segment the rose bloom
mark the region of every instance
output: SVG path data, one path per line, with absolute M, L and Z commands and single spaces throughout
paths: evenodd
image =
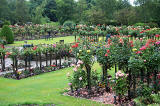
M 146 50 L 146 46 L 143 46 L 139 49 L 142 50 Z
M 77 72 L 75 71 L 77 71 L 77 67 L 75 67 L 74 69 L 73 67 L 73 71 Z
M 137 51 L 136 54 L 140 54 L 141 52 L 142 51 Z
M 87 53 L 90 53 L 90 50 L 87 50 Z
M 80 82 L 82 79 L 82 77 L 79 77 Z
M 133 53 L 134 52 L 138 50 L 135 48 L 132 49 Z
M 67 74 L 67 77 L 71 76 L 70 75 L 69 71 Z
M 73 85 L 71 84 L 73 83 L 68 83 L 69 86 Z
M 79 60 L 78 60 L 77 64 L 83 64 L 83 61 Z

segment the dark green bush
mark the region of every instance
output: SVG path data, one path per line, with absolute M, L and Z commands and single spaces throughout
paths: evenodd
M 0 38 L 4 40 L 6 40 L 7 44 L 12 44 L 14 41 L 14 36 L 12 31 L 9 27 L 8 25 L 4 25 L 1 31 Z

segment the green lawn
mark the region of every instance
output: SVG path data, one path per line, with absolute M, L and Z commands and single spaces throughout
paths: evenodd
M 41 39 L 39 40 L 27 40 L 28 44 L 32 44 L 36 45 L 41 44 L 53 44 L 57 42 L 59 42 L 59 40 L 64 40 L 64 43 L 70 43 L 75 42 L 75 37 L 73 36 L 68 36 L 66 37 L 61 37 L 53 38 L 53 41 L 52 39 L 50 40 Z M 21 46 L 25 44 L 24 41 L 15 41 L 14 44 L 10 44 L 6 46 Z
M 72 68 L 65 68 L 67 69 L 58 70 L 54 72 L 47 73 L 32 77 L 20 80 L 7 79 L 3 78 L 0 77 L 0 106 L 6 106 L 16 104 L 41 104 L 39 105 L 46 104 L 55 104 L 59 106 L 102 106 L 103 104 L 89 100 L 85 99 L 76 98 L 62 95 L 62 94 L 64 91 L 68 86 L 68 81 L 66 76 L 67 72 L 72 72 Z M 94 65 L 94 69 L 95 68 L 100 72 L 101 69 L 99 65 L 97 63 Z

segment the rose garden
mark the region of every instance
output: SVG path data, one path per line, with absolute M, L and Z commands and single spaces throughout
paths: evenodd
M 128 105 L 132 106 L 137 105 L 153 105 L 158 106 L 160 103 L 160 97 L 159 93 L 160 89 L 160 28 L 152 28 L 148 26 L 125 26 L 97 25 L 89 26 L 80 24 L 80 25 L 65 25 L 57 27 L 50 25 L 29 24 L 24 26 L 14 25 L 4 25 L 1 30 L 1 37 L 6 39 L 1 40 L 0 55 L 0 95 L 0 105 L 31 105 L 71 105 L 75 106 L 80 105 L 122 105 L 126 106 Z M 14 34 L 15 43 L 10 44 L 13 34 Z

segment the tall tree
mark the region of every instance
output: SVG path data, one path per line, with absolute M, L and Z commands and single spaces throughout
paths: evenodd
M 50 17 L 50 20 L 55 22 L 59 20 L 57 19 L 56 15 L 57 5 L 55 0 L 49 0 L 44 9 L 44 11 L 43 15 L 48 17 L 49 19 Z
M 76 7 L 75 2 L 74 0 L 58 0 L 56 1 L 57 5 L 57 8 L 56 15 L 60 23 L 61 24 L 62 24 L 66 21 L 68 20 L 72 20 L 73 18 L 74 12 L 75 14 L 75 9 L 74 8 Z
M 9 19 L 9 11 L 8 4 L 6 0 L 0 0 L 0 20 L 5 20 Z
M 16 11 L 15 9 L 16 20 L 17 20 L 19 24 L 21 24 L 25 23 L 30 20 L 29 8 L 28 7 L 25 0 L 17 0 L 16 3 Z

